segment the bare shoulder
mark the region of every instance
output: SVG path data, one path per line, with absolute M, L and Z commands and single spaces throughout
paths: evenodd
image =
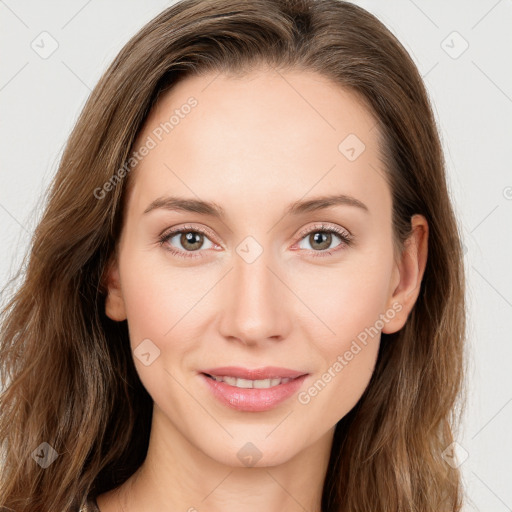
M 118 493 L 118 489 L 113 489 L 97 496 L 94 506 L 97 507 L 90 510 L 93 512 L 121 512 L 118 506 L 118 500 L 115 498 Z M 89 510 L 85 511 L 89 512 Z

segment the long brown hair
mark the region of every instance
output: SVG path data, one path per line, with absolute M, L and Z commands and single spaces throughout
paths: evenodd
M 136 136 L 160 94 L 188 75 L 209 72 L 245 72 L 264 62 L 279 70 L 312 70 L 355 92 L 378 119 L 387 179 L 392 192 L 395 242 L 400 249 L 411 230 L 411 215 L 424 214 L 429 224 L 428 258 L 419 297 L 404 327 L 398 333 L 382 335 L 378 360 L 370 384 L 356 406 L 337 424 L 322 500 L 322 512 L 414 511 L 419 512 L 459 511 L 462 499 L 459 470 L 444 462 L 443 452 L 452 443 L 463 381 L 465 324 L 464 273 L 459 230 L 447 190 L 444 161 L 434 116 L 420 74 L 406 50 L 385 26 L 365 9 L 341 0 L 184 0 L 169 7 L 139 31 L 123 48 L 93 90 L 71 134 L 50 191 L 42 218 L 36 229 L 22 282 L 2 311 L 0 342 L 1 401 L 0 434 L 2 464 L 0 476 L 0 505 L 18 511 L 77 510 L 87 494 L 97 495 L 121 484 L 141 465 L 147 452 L 153 403 L 135 372 L 126 322 L 112 322 L 105 314 L 105 290 L 102 279 L 106 265 L 116 248 L 123 217 L 123 201 L 130 176 L 126 164 Z M 36 463 L 38 455 L 46 457 L 58 456 L 46 469 Z

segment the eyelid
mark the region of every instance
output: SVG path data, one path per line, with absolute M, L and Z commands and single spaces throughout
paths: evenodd
M 189 231 L 198 232 L 208 236 L 211 240 L 211 241 L 217 245 L 222 245 L 214 241 L 216 238 L 213 232 L 208 228 L 201 226 L 200 227 L 187 224 L 183 225 L 183 226 L 179 225 L 176 227 L 169 228 L 165 230 L 159 235 L 159 239 L 161 240 L 165 238 L 170 237 L 170 235 L 175 235 L 181 232 L 185 232 Z
M 348 239 L 352 239 L 353 235 L 346 229 L 340 227 L 336 225 L 331 225 L 321 222 L 305 228 L 300 231 L 297 235 L 297 241 L 301 239 L 312 232 L 325 230 L 328 231 L 332 231 L 339 234 L 340 236 L 344 236 Z

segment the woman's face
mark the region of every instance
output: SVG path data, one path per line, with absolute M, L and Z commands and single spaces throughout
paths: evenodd
M 212 74 L 184 79 L 161 99 L 150 115 L 134 147 L 138 154 L 119 244 L 118 262 L 110 270 L 107 315 L 116 320 L 127 319 L 136 368 L 156 407 L 152 428 L 174 433 L 211 458 L 232 465 L 275 465 L 287 460 L 333 432 L 333 427 L 358 401 L 369 382 L 377 358 L 381 331 L 394 332 L 402 327 L 412 304 L 400 299 L 415 286 L 400 289 L 400 265 L 393 260 L 391 197 L 378 151 L 376 122 L 354 95 L 314 73 L 259 70 L 241 78 Z M 208 369 L 222 376 L 231 373 L 220 367 L 234 367 L 250 370 L 274 366 L 282 369 L 220 384 L 204 374 Z M 304 376 L 284 384 L 264 378 L 284 376 L 289 369 Z M 235 368 L 233 375 L 250 376 Z

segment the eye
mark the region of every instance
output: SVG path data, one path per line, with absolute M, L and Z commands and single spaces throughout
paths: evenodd
M 299 248 L 304 249 L 302 242 L 306 242 L 310 245 L 313 257 L 323 257 L 328 256 L 352 244 L 353 236 L 347 231 L 334 226 L 327 226 L 321 224 L 300 233 L 300 237 Z M 331 245 L 337 237 L 340 241 L 333 249 Z
M 166 250 L 179 257 L 189 258 L 200 257 L 200 254 L 192 254 L 196 252 L 200 252 L 199 249 L 211 249 L 215 246 L 207 236 L 206 230 L 185 226 L 184 227 L 170 231 L 168 231 L 159 237 L 160 245 L 166 245 Z M 181 245 L 181 250 L 173 249 L 177 244 Z

